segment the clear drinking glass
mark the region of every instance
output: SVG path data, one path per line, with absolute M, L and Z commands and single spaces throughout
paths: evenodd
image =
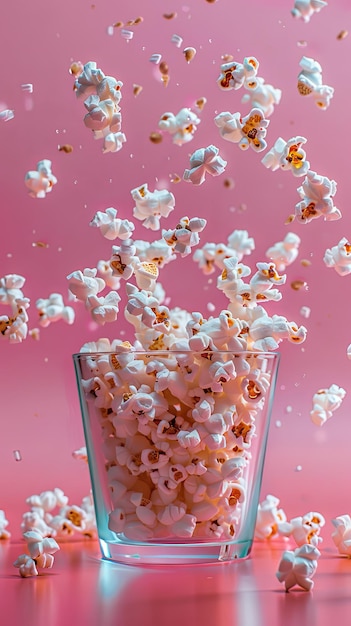
M 144 352 L 121 348 L 119 352 L 81 353 L 73 355 L 80 400 L 101 552 L 105 559 L 127 564 L 143 565 L 225 562 L 248 556 L 252 547 L 271 412 L 279 361 L 278 353 L 252 352 L 206 351 L 202 353 L 189 351 L 156 351 Z

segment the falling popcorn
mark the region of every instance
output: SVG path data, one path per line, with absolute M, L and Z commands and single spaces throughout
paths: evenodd
M 227 164 L 227 162 L 220 157 L 218 148 L 213 145 L 211 145 L 206 148 L 197 149 L 191 156 L 190 161 L 191 168 L 184 171 L 183 178 L 186 182 L 191 182 L 195 185 L 201 185 L 205 180 L 206 172 L 213 176 L 217 176 L 223 173 Z
M 289 170 L 291 171 L 293 175 L 299 177 L 305 175 L 309 169 L 310 164 L 306 159 L 306 154 L 301 146 L 306 143 L 307 139 L 301 136 L 297 136 L 292 138 L 286 142 L 280 136 L 276 141 L 273 147 L 266 153 L 261 162 L 268 169 L 275 171 L 278 169 Z
M 318 107 L 325 110 L 329 105 L 334 93 L 334 89 L 327 85 L 323 85 L 322 80 L 322 68 L 318 62 L 311 58 L 303 56 L 300 62 L 300 67 L 302 68 L 298 76 L 298 84 L 297 84 L 299 93 L 303 96 L 312 96 L 315 102 Z
M 333 199 L 336 193 L 337 187 L 337 183 L 333 180 L 328 179 L 326 176 L 322 176 L 309 169 L 301 186 L 297 190 L 302 200 L 295 205 L 295 216 L 300 223 L 307 223 L 322 216 L 327 221 L 334 221 L 340 219 L 342 215 L 339 209 L 335 207 Z
M 321 389 L 313 395 L 313 407 L 310 413 L 311 419 L 316 425 L 321 426 L 327 421 L 340 406 L 346 394 L 345 390 L 333 383 L 329 388 Z
M 45 198 L 46 194 L 52 191 L 53 186 L 57 183 L 56 177 L 52 174 L 51 167 L 51 160 L 45 159 L 38 162 L 36 171 L 28 171 L 25 177 L 25 183 L 31 196 L 35 198 Z
M 248 149 L 249 147 L 253 148 L 256 152 L 260 152 L 266 149 L 267 145 L 265 139 L 266 133 L 266 129 L 269 124 L 269 120 L 265 120 L 263 112 L 259 109 L 252 109 L 250 113 L 244 117 L 238 112 L 232 115 L 228 112 L 223 112 L 216 116 L 214 120 L 220 131 L 220 135 L 225 139 L 234 143 L 238 143 L 239 147 L 244 150 Z
M 243 95 L 241 102 L 244 103 L 250 103 L 251 107 L 256 109 L 260 109 L 265 117 L 269 117 L 273 114 L 275 105 L 279 104 L 281 99 L 282 93 L 281 89 L 274 88 L 271 84 L 266 84 L 263 78 L 257 76 L 256 81 L 256 86 L 250 89 L 247 93 Z
M 266 250 L 266 256 L 275 263 L 278 271 L 285 271 L 286 267 L 295 261 L 298 255 L 299 246 L 301 242 L 300 237 L 294 233 L 290 232 L 285 236 L 284 241 L 278 242 Z
M 167 132 L 171 135 L 174 143 L 180 146 L 192 140 L 198 125 L 201 121 L 195 113 L 188 108 L 182 108 L 176 116 L 173 113 L 169 112 L 164 113 L 161 117 L 158 124 L 160 130 Z
M 256 77 L 259 66 L 258 60 L 254 57 L 245 57 L 242 63 L 234 62 L 230 61 L 221 65 L 221 72 L 217 82 L 218 86 L 223 90 L 230 90 L 232 89 L 237 90 L 244 86 L 246 89 L 253 89 L 256 87 L 257 83 Z
M 291 11 L 292 16 L 296 18 L 301 19 L 306 23 L 310 21 L 311 16 L 315 13 L 319 12 L 323 7 L 327 6 L 327 2 L 323 0 L 295 0 L 294 7 Z
M 337 273 L 341 276 L 348 275 L 351 271 L 351 245 L 347 238 L 343 237 L 339 242 L 339 243 L 331 248 L 326 249 L 323 260 L 327 267 L 334 268 Z

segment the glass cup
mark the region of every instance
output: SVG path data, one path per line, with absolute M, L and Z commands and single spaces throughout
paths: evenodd
M 104 558 L 126 564 L 149 565 L 226 562 L 248 557 L 253 540 L 272 405 L 279 361 L 279 353 L 214 351 L 135 351 L 119 346 L 118 352 L 82 353 L 73 355 L 79 393 L 101 552 Z

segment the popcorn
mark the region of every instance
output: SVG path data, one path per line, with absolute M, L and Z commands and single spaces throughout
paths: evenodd
M 302 184 L 297 190 L 302 200 L 295 205 L 295 216 L 300 223 L 307 223 L 323 215 L 325 221 L 333 221 L 341 218 L 341 211 L 334 206 L 333 199 L 337 189 L 337 183 L 333 180 L 331 180 L 324 176 L 319 175 L 315 172 L 309 169 Z
M 1 111 L 0 112 L 0 120 L 2 120 L 6 122 L 9 121 L 14 118 L 15 115 L 14 110 L 9 109 L 5 109 Z
M 67 276 L 69 291 L 79 300 L 86 302 L 89 296 L 96 296 L 105 287 L 105 283 L 103 279 L 96 276 L 98 270 L 94 269 L 86 268 L 83 271 L 79 270 L 73 272 Z
M 57 178 L 52 174 L 51 167 L 51 160 L 45 159 L 38 162 L 36 171 L 28 171 L 25 177 L 25 184 L 29 190 L 29 195 L 35 198 L 45 198 L 47 193 L 51 192 L 53 187 L 57 182 Z
M 294 0 L 294 7 L 291 11 L 292 16 L 295 18 L 302 19 L 305 23 L 309 22 L 311 17 L 315 12 L 318 13 L 323 7 L 327 6 L 327 2 L 323 0 Z
M 331 535 L 334 542 L 340 554 L 344 555 L 351 556 L 351 520 L 350 516 L 346 514 L 346 515 L 339 516 L 331 520 L 333 525 L 335 529 Z
M 243 95 L 241 102 L 250 104 L 251 108 L 259 109 L 262 111 L 265 118 L 270 117 L 274 111 L 274 106 L 280 103 L 282 93 L 280 89 L 274 88 L 271 84 L 266 84 L 263 78 L 256 77 L 256 86 L 250 89 L 248 93 Z
M 308 514 L 291 519 L 290 522 L 284 521 L 278 523 L 278 530 L 281 535 L 293 538 L 298 546 L 301 546 L 305 544 L 311 544 L 315 546 L 322 542 L 322 538 L 319 535 L 321 529 L 325 524 L 325 519 L 319 512 L 309 512 Z
M 78 75 L 75 81 L 74 86 L 75 91 L 78 98 L 86 98 L 90 95 L 96 93 L 96 88 L 105 76 L 101 69 L 97 68 L 96 62 L 87 62 L 83 67 Z
M 243 86 L 248 89 L 254 89 L 257 84 L 256 77 L 259 66 L 258 60 L 254 57 L 245 57 L 243 63 L 233 62 L 225 63 L 221 65 L 221 72 L 217 82 L 218 86 L 223 90 L 239 89 Z
M 162 235 L 167 244 L 171 247 L 174 252 L 178 252 L 183 257 L 184 257 L 191 253 L 192 248 L 200 242 L 199 233 L 206 227 L 206 220 L 204 219 L 195 217 L 190 219 L 186 216 L 181 219 L 175 229 L 165 230 L 162 231 Z
M 52 568 L 54 561 L 53 554 L 60 549 L 56 541 L 52 538 L 43 538 L 40 533 L 33 531 L 27 531 L 23 536 L 27 543 L 27 545 L 30 555 L 22 554 L 16 559 L 13 565 L 18 568 L 21 576 L 22 577 L 38 576 L 38 568 L 45 569 Z
M 326 249 L 323 260 L 327 267 L 334 268 L 337 273 L 341 276 L 345 276 L 351 272 L 351 245 L 347 239 L 344 236 L 339 242 L 339 243 L 331 248 Z
M 112 152 L 117 152 L 123 148 L 123 144 L 126 140 L 126 137 L 124 133 L 120 132 L 112 133 L 112 132 L 107 134 L 104 138 L 103 149 L 103 153 Z
M 53 322 L 55 322 L 61 319 L 69 324 L 73 324 L 75 317 L 75 313 L 73 308 L 64 304 L 62 295 L 57 293 L 53 293 L 46 299 L 41 298 L 36 301 L 36 305 L 39 315 L 39 322 L 41 326 L 48 327 Z
M 219 156 L 219 149 L 213 145 L 196 150 L 190 157 L 190 164 L 191 168 L 184 171 L 183 178 L 186 182 L 191 182 L 196 185 L 201 185 L 205 180 L 206 172 L 213 176 L 217 176 L 223 173 L 227 164 L 228 163 Z
M 107 128 L 111 132 L 117 132 L 121 130 L 121 115 L 112 99 L 109 99 L 101 101 L 97 94 L 93 94 L 85 100 L 84 105 L 88 112 L 85 116 L 83 121 L 86 127 L 94 131 L 103 131 Z
M 255 539 L 270 539 L 278 536 L 278 523 L 285 522 L 287 518 L 285 512 L 281 509 L 278 508 L 280 501 L 279 499 L 272 495 L 267 495 L 266 499 L 259 503 L 255 531 Z
M 6 529 L 9 523 L 5 516 L 5 514 L 4 510 L 0 510 L 0 540 L 8 539 L 11 537 L 11 533 L 7 530 Z
M 141 187 L 133 189 L 131 192 L 132 197 L 136 204 L 133 210 L 133 214 L 135 218 L 142 221 L 144 227 L 153 230 L 160 230 L 160 217 L 168 217 L 173 210 L 175 205 L 175 199 L 173 194 L 167 190 L 155 190 L 152 192 L 148 189 L 148 185 L 144 183 Z
M 162 115 L 158 123 L 158 127 L 163 131 L 168 132 L 172 137 L 174 143 L 180 146 L 192 140 L 197 127 L 201 120 L 197 116 L 190 108 L 183 108 L 175 115 L 171 112 L 167 112 Z
M 300 147 L 306 143 L 307 139 L 301 136 L 296 136 L 285 142 L 280 136 L 276 141 L 273 147 L 265 155 L 261 161 L 266 168 L 275 171 L 279 168 L 285 170 L 290 170 L 294 176 L 298 176 L 299 177 L 305 175 L 309 169 L 310 164 L 306 159 L 306 152 Z
M 99 228 L 102 235 L 109 240 L 115 240 L 117 237 L 123 240 L 128 239 L 131 237 L 135 227 L 133 223 L 126 219 L 117 218 L 117 210 L 112 207 L 105 209 L 105 212 L 97 211 L 89 225 Z
M 219 127 L 221 136 L 227 140 L 238 144 L 241 149 L 245 150 L 251 146 L 256 152 L 260 152 L 267 148 L 267 144 L 264 139 L 269 121 L 265 120 L 263 112 L 258 108 L 254 108 L 248 115 L 242 118 L 240 112 L 233 115 L 228 112 L 221 113 L 214 118 L 215 124 Z
M 121 298 L 116 291 L 111 291 L 105 296 L 89 295 L 86 301 L 86 305 L 90 312 L 93 320 L 100 325 L 103 325 L 107 322 L 111 322 L 116 321 L 119 310 L 118 304 Z
M 300 66 L 302 69 L 298 76 L 298 85 L 297 85 L 299 93 L 304 96 L 312 96 L 314 99 L 317 106 L 322 109 L 327 109 L 334 94 L 334 88 L 322 84 L 322 69 L 319 63 L 313 59 L 305 56 L 303 56 L 300 62 Z
M 310 413 L 311 419 L 316 425 L 321 426 L 325 423 L 340 406 L 347 392 L 343 388 L 339 387 L 335 384 L 332 384 L 329 388 L 321 389 L 314 394 L 313 399 L 313 408 Z
M 294 233 L 290 232 L 285 236 L 283 241 L 275 243 L 272 247 L 268 248 L 266 252 L 266 256 L 275 263 L 278 272 L 285 271 L 286 267 L 292 263 L 297 258 L 299 247 L 301 240 L 299 236 Z
M 297 585 L 307 591 L 313 590 L 314 582 L 312 579 L 317 569 L 317 562 L 321 554 L 316 547 L 309 544 L 305 544 L 297 548 L 293 551 L 284 551 L 281 558 L 276 575 L 280 583 L 284 582 L 286 591 Z

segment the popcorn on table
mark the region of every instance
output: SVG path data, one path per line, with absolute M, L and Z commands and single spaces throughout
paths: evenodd
M 303 56 L 300 62 L 300 67 L 302 68 L 298 76 L 298 81 L 297 86 L 299 93 L 303 96 L 312 96 L 317 106 L 322 109 L 327 109 L 334 94 L 334 89 L 327 85 L 323 85 L 322 72 L 321 66 L 318 62 L 311 58 Z
M 310 413 L 311 418 L 314 423 L 319 426 L 323 425 L 341 405 L 346 393 L 344 389 L 333 383 L 329 388 L 321 389 L 313 395 L 313 407 Z
M 150 191 L 147 184 L 143 184 L 143 185 L 132 190 L 131 194 L 135 204 L 133 211 L 133 216 L 137 219 L 143 222 L 143 226 L 152 230 L 160 230 L 160 218 L 163 217 L 167 218 L 174 208 L 175 204 L 175 198 L 173 194 L 166 189 Z
M 171 112 L 167 112 L 162 115 L 158 123 L 158 126 L 160 130 L 167 132 L 172 136 L 173 143 L 174 143 L 180 146 L 192 140 L 198 125 L 201 121 L 196 114 L 190 108 L 183 108 L 175 115 Z
M 245 57 L 243 63 L 233 62 L 235 61 L 222 64 L 220 69 L 221 71 L 220 75 L 217 81 L 218 86 L 223 90 L 239 89 L 244 86 L 247 89 L 255 89 L 257 82 L 256 77 L 259 66 L 258 60 L 254 57 Z
M 48 327 L 53 322 L 59 321 L 61 319 L 69 324 L 73 324 L 75 317 L 75 313 L 73 308 L 64 304 L 62 295 L 58 293 L 53 293 L 47 299 L 41 298 L 36 301 L 36 306 L 39 316 L 39 324 L 44 327 Z
M 279 536 L 278 528 L 278 524 L 287 520 L 286 514 L 283 509 L 279 508 L 280 500 L 276 497 L 272 495 L 267 495 L 266 499 L 259 503 L 257 514 L 257 517 L 255 529 L 255 539 L 270 539 Z
M 241 102 L 250 104 L 251 108 L 259 109 L 262 111 L 265 118 L 270 117 L 274 111 L 274 106 L 279 104 L 281 99 L 282 91 L 269 84 L 266 84 L 264 79 L 260 77 L 256 77 L 256 86 L 250 89 L 247 93 L 243 95 Z
M 351 518 L 348 514 L 344 514 L 346 515 L 339 516 L 331 520 L 334 527 L 334 530 L 331 536 L 340 554 L 344 555 L 351 556 Z
M 276 172 L 277 169 L 290 170 L 293 175 L 298 177 L 306 175 L 308 170 L 309 170 L 310 164 L 306 159 L 306 153 L 302 147 L 307 141 L 307 139 L 301 136 L 296 136 L 287 141 L 279 137 L 272 148 L 266 153 L 261 161 L 266 168 Z
M 309 512 L 303 516 L 299 516 L 287 521 L 278 522 L 278 531 L 281 536 L 293 538 L 297 545 L 297 546 L 301 546 L 305 544 L 311 544 L 316 546 L 323 540 L 320 536 L 320 530 L 325 524 L 325 519 L 319 512 Z
M 323 7 L 327 6 L 327 2 L 323 0 L 295 0 L 293 9 L 291 11 L 292 16 L 295 18 L 302 19 L 306 23 L 310 21 L 310 19 L 315 12 L 318 13 Z
M 294 233 L 290 232 L 284 237 L 284 240 L 276 243 L 267 250 L 265 254 L 270 260 L 274 262 L 278 272 L 285 271 L 286 267 L 295 261 L 298 255 L 299 247 L 301 240 L 299 236 Z
M 334 221 L 340 219 L 342 215 L 339 209 L 334 206 L 333 199 L 337 190 L 337 183 L 333 180 L 328 179 L 326 176 L 322 176 L 311 170 L 308 170 L 305 178 L 301 186 L 297 190 L 302 200 L 295 205 L 295 216 L 300 223 L 307 223 L 321 216 L 327 221 Z
M 195 185 L 201 185 L 205 180 L 206 173 L 216 176 L 222 174 L 225 170 L 227 162 L 220 157 L 218 148 L 213 145 L 211 145 L 204 148 L 197 149 L 190 157 L 190 169 L 185 169 L 183 176 L 183 179 L 188 182 L 191 182 Z
M 323 260 L 327 267 L 334 268 L 337 273 L 341 276 L 348 275 L 351 271 L 351 245 L 347 238 L 343 237 L 339 242 L 339 243 L 331 248 L 326 249 Z
M 242 150 L 246 150 L 250 147 L 254 149 L 257 153 L 266 149 L 267 145 L 265 138 L 267 131 L 266 129 L 270 121 L 265 119 L 262 110 L 258 108 L 254 108 L 243 118 L 239 112 L 232 114 L 228 112 L 223 112 L 216 116 L 214 120 L 220 131 L 222 138 L 231 142 L 237 143 Z
M 117 217 L 117 209 L 110 207 L 103 212 L 97 211 L 90 223 L 91 226 L 99 228 L 102 235 L 109 240 L 115 240 L 117 237 L 122 240 L 128 239 L 131 237 L 135 227 L 133 223 L 127 219 L 121 219 Z
M 286 591 L 289 591 L 293 586 L 298 586 L 307 591 L 313 590 L 314 582 L 312 579 L 317 569 L 318 561 L 321 554 L 317 547 L 310 544 L 306 544 L 297 548 L 293 551 L 288 550 L 283 552 L 276 574 L 279 581 L 285 584 Z
M 34 530 L 23 533 L 23 537 L 27 544 L 29 554 L 22 554 L 16 559 L 13 565 L 18 568 L 21 577 L 37 576 L 39 574 L 38 569 L 51 569 L 54 563 L 54 558 L 53 554 L 57 552 L 60 548 L 55 539 L 51 538 L 43 537 L 40 532 Z
M 9 525 L 8 519 L 7 521 L 4 510 L 0 510 L 0 540 L 8 539 L 11 537 L 11 533 L 7 530 L 7 526 Z
M 47 159 L 37 162 L 37 170 L 28 171 L 25 176 L 25 184 L 29 191 L 29 195 L 35 198 L 45 198 L 46 194 L 52 191 L 53 186 L 57 183 L 57 178 L 53 174 L 51 170 L 51 161 Z

